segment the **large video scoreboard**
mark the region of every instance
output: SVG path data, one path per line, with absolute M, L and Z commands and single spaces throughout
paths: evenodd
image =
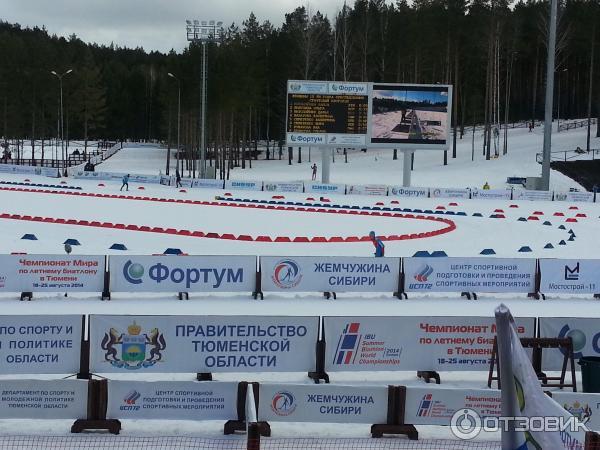
M 344 146 L 409 149 L 448 149 L 452 86 L 443 85 L 423 85 L 356 83 L 311 81 L 288 81 L 287 102 L 287 145 L 294 146 L 304 145 L 338 147 Z

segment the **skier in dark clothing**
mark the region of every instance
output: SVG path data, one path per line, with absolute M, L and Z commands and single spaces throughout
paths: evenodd
M 181 176 L 177 169 L 176 174 L 176 187 L 178 188 L 182 187 L 181 180 Z
M 385 253 L 385 246 L 380 238 L 376 236 L 374 231 L 369 232 L 369 236 L 375 248 L 375 251 L 374 256 L 377 257 L 384 257 Z
M 129 187 L 128 184 L 128 183 L 130 175 L 128 174 L 122 178 L 122 185 L 120 189 L 121 192 L 123 188 L 126 187 L 127 192 Z
M 312 171 L 312 180 L 315 181 L 317 176 L 317 166 L 315 162 L 311 167 Z

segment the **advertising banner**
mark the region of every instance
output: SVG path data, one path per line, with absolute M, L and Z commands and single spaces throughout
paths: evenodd
M 394 186 L 389 189 L 389 195 L 392 196 L 404 197 L 415 198 L 427 198 L 429 195 L 429 188 L 411 187 L 398 187 Z
M 173 256 L 169 255 L 149 256 L 129 256 L 111 256 L 109 260 L 111 275 L 111 290 L 118 292 L 213 292 L 217 291 L 230 292 L 253 292 L 255 288 L 256 256 Z
M 28 380 L 2 380 L 0 402 L 0 419 L 87 419 L 88 399 L 88 380 Z
M 582 393 L 559 391 L 552 391 L 552 398 L 566 410 L 585 424 L 588 429 L 596 432 L 600 431 L 600 394 L 594 393 Z
M 7 173 L 22 174 L 37 175 L 49 177 L 56 178 L 60 177 L 59 169 L 55 168 L 47 167 L 32 166 L 22 165 L 4 164 L 0 164 L 0 173 Z
M 419 370 L 469 371 L 488 370 L 495 333 L 495 318 L 479 317 L 325 317 L 326 357 L 326 371 L 374 371 Z M 534 337 L 535 318 L 517 318 L 516 322 L 519 335 L 523 337 Z
M 594 202 L 594 193 L 590 192 L 554 192 L 554 201 L 580 202 Z
M 470 389 L 442 388 L 408 387 L 406 393 L 405 414 L 404 419 L 406 424 L 421 425 L 427 425 L 450 426 L 453 415 L 461 409 L 469 409 L 474 411 L 482 418 L 501 416 L 501 397 L 500 390 L 484 389 Z
M 0 319 L 0 374 L 71 374 L 79 372 L 82 331 L 82 315 L 2 315 Z
M 261 191 L 263 186 L 263 182 L 247 181 L 242 181 L 226 180 L 224 184 L 224 189 L 242 190 L 257 191 Z
M 513 200 L 543 201 L 552 201 L 553 197 L 553 193 L 550 191 L 526 190 L 519 190 L 513 190 Z
M 300 193 L 304 191 L 304 186 L 303 182 L 264 182 L 264 191 L 269 192 L 293 192 Z
M 308 193 L 333 194 L 345 194 L 346 189 L 346 185 L 340 184 L 332 184 L 310 183 L 306 183 L 305 186 L 305 192 Z
M 349 195 L 362 195 L 383 196 L 387 196 L 388 192 L 388 187 L 385 185 L 347 185 L 346 194 Z
M 91 172 L 81 170 L 83 171 L 77 171 L 73 176 L 77 179 L 91 179 L 108 181 L 110 180 L 121 181 L 126 174 L 127 173 L 101 172 Z M 156 175 L 134 174 L 129 174 L 129 183 L 161 184 L 161 175 Z
M 205 382 L 171 381 L 150 382 L 125 380 L 121 381 L 108 380 L 108 399 L 107 418 L 112 419 L 199 420 L 232 420 L 237 419 L 237 382 Z
M 471 194 L 470 189 L 446 188 L 430 188 L 430 194 L 432 198 L 456 198 L 469 199 Z
M 223 189 L 224 184 L 224 180 L 210 179 L 194 179 L 192 180 L 188 180 L 190 184 L 190 187 L 195 188 L 221 189 Z M 172 185 L 176 185 L 173 182 Z
M 470 258 L 456 258 L 452 257 L 438 258 L 431 258 L 418 257 L 414 258 L 404 258 L 405 292 L 486 292 L 495 293 L 504 292 L 527 293 L 535 292 L 535 278 L 536 260 L 532 258 L 528 259 L 516 258 L 497 258 L 491 259 L 482 257 Z
M 65 255 L 0 255 L 0 292 L 101 292 L 103 287 L 105 256 Z
M 505 189 L 491 189 L 487 190 L 475 188 L 471 189 L 471 199 L 481 199 L 510 200 L 513 191 Z
M 317 385 L 265 384 L 261 383 L 259 394 L 260 399 L 258 415 L 258 419 L 262 421 L 268 421 L 332 423 L 354 423 L 377 424 L 387 423 L 388 397 L 388 388 L 384 386 L 350 386 L 321 384 Z
M 274 291 L 331 292 L 394 292 L 398 290 L 400 258 L 348 257 L 260 257 L 261 269 L 261 283 L 263 292 Z
M 600 260 L 580 259 L 582 260 L 570 259 L 540 259 L 541 282 L 540 291 L 544 293 L 592 294 L 600 293 Z
M 577 360 L 583 356 L 600 356 L 600 323 L 598 319 L 584 318 L 563 318 L 557 317 L 555 318 L 539 317 L 540 337 L 545 338 L 571 338 L 573 343 L 574 358 Z M 543 354 L 543 370 L 560 370 L 564 359 L 563 354 L 560 349 L 544 349 Z
M 105 373 L 149 372 L 168 373 L 228 372 L 300 372 L 313 370 L 315 363 L 314 349 L 318 334 L 319 317 L 251 316 L 108 316 L 91 315 L 90 320 L 90 363 L 92 372 Z

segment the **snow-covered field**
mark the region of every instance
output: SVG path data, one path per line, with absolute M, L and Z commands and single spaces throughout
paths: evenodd
M 0 185 L 0 213 L 105 222 L 252 236 L 366 236 L 371 229 L 383 236 L 428 231 L 440 226 L 435 222 L 402 218 L 238 208 L 220 199 L 217 204 L 162 202 L 158 198 L 212 202 L 225 190 L 188 189 L 186 193 L 167 186 L 130 184 L 128 198 L 106 198 L 89 195 L 70 195 L 59 187 L 48 192 L 26 192 L 29 186 Z M 342 295 L 335 301 L 325 301 L 319 293 L 291 295 L 269 295 L 262 301 L 251 300 L 249 295 L 192 295 L 190 301 L 177 301 L 174 294 L 138 295 L 114 294 L 112 302 L 100 302 L 96 296 L 37 295 L 33 302 L 18 302 L 14 296 L 3 295 L 1 314 L 135 314 L 244 315 L 360 315 L 389 316 L 466 315 L 491 316 L 499 301 L 505 302 L 516 316 L 565 316 L 600 317 L 600 302 L 584 298 L 552 299 L 543 302 L 510 295 L 484 295 L 476 302 L 441 296 L 415 296 L 406 301 L 397 301 L 390 295 Z M 485 248 L 494 248 L 499 257 L 536 257 L 595 258 L 600 252 L 600 204 L 577 203 L 578 210 L 571 210 L 572 203 L 480 200 L 457 200 L 458 206 L 450 206 L 451 199 L 396 199 L 402 208 L 436 209 L 439 205 L 467 216 L 443 216 L 455 222 L 455 231 L 431 238 L 386 242 L 386 256 L 411 256 L 418 250 L 444 250 L 450 256 L 476 256 Z M 122 254 L 108 249 L 114 243 L 125 243 L 130 254 L 162 253 L 168 247 L 177 247 L 190 254 L 208 254 L 370 256 L 373 250 L 371 243 L 267 243 L 214 239 L 0 218 L 0 252 L 63 253 L 63 242 L 68 238 L 78 239 L 82 245 L 74 248 L 76 254 Z M 459 187 L 480 186 L 487 181 L 495 188 L 504 188 L 507 176 L 539 176 L 542 167 L 535 162 L 535 153 L 541 151 L 542 128 L 530 133 L 524 128 L 509 131 L 509 154 L 498 159 L 486 162 L 478 149 L 472 163 L 470 134 L 459 142 L 458 158 L 443 167 L 441 152 L 423 152 L 415 154 L 414 184 L 420 186 Z M 392 161 L 392 151 L 351 152 L 348 165 L 338 153 L 332 168 L 332 182 L 401 185 L 402 159 Z M 165 169 L 166 149 L 144 147 L 124 149 L 96 168 L 100 171 L 157 174 Z M 309 149 L 303 149 L 303 163 L 290 165 L 286 161 L 253 161 L 253 170 L 236 168 L 231 178 L 273 181 L 310 180 Z M 124 424 L 125 435 L 196 435 L 218 437 L 222 432 L 222 423 L 177 422 L 156 424 L 142 421 Z M 59 421 L 0 420 L 0 449 L 3 434 L 67 434 L 70 423 Z M 336 374 L 332 382 L 419 385 L 414 373 L 384 373 Z M 444 386 L 483 388 L 486 383 L 486 373 L 441 373 Z M 310 383 L 305 373 L 282 374 L 278 373 L 219 375 L 218 380 L 271 380 Z M 316 424 L 310 428 L 319 436 L 367 437 L 368 426 L 335 426 Z M 83 180 L 67 179 L 68 185 L 81 187 L 84 194 L 119 194 L 120 183 Z M 554 151 L 572 149 L 585 144 L 585 129 L 554 134 Z M 391 207 L 391 197 L 332 196 L 333 203 L 373 206 L 380 201 Z M 577 239 L 561 247 L 557 243 L 568 238 L 568 232 L 557 228 L 576 213 L 588 216 L 566 226 L 577 234 Z M 307 426 L 277 424 L 277 436 L 305 436 Z M 552 172 L 551 187 L 562 191 L 579 185 L 558 173 Z M 19 175 L 1 175 L 0 181 L 54 183 L 47 178 Z M 421 427 L 421 437 L 450 438 L 450 430 L 440 427 Z M 231 191 L 234 197 L 271 200 L 272 193 Z M 286 200 L 305 201 L 308 194 L 285 194 Z M 540 221 L 517 221 L 541 210 Z M 505 211 L 506 219 L 489 218 L 498 209 Z M 24 233 L 36 234 L 38 241 L 20 240 Z M 311 160 L 320 163 L 320 151 L 311 150 Z M 168 379 L 192 379 L 193 374 L 172 376 Z M 532 253 L 518 253 L 522 246 L 531 246 Z M 591 147 L 600 147 L 599 139 L 594 139 Z M 551 242 L 555 249 L 543 248 Z M 150 201 L 134 197 L 153 197 Z

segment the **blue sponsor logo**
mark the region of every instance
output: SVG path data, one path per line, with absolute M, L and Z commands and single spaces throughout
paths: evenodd
M 123 267 L 123 273 L 124 277 L 129 283 L 138 285 L 142 283 L 142 278 L 144 274 L 144 267 L 138 263 L 134 263 L 129 259 Z

